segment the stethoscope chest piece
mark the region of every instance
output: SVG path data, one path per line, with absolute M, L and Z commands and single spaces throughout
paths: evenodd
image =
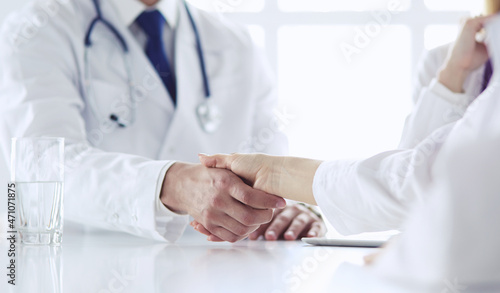
M 196 109 L 197 118 L 201 128 L 207 133 L 211 134 L 218 130 L 222 120 L 221 114 L 219 108 L 213 103 L 211 99 L 207 99 L 199 104 Z

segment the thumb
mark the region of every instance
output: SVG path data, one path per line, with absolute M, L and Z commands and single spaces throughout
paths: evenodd
M 209 168 L 213 168 L 226 169 L 231 170 L 231 164 L 233 159 L 232 159 L 230 155 L 225 155 L 221 154 L 215 155 L 211 155 L 211 156 L 203 154 L 198 154 L 199 158 L 202 165 Z

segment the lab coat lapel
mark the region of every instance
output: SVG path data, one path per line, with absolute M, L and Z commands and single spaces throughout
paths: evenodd
M 188 107 L 193 111 L 198 104 L 206 99 L 205 94 L 200 59 L 196 47 L 197 44 L 195 34 L 184 5 L 181 5 L 179 13 L 179 21 L 176 32 L 175 61 L 175 70 L 177 78 L 178 100 L 178 109 L 180 110 Z M 197 9 L 191 8 L 190 10 L 199 31 L 204 58 L 210 86 L 213 79 L 218 77 L 218 69 L 224 51 L 231 47 L 227 42 L 228 38 L 220 38 L 216 28 L 203 17 Z
M 196 41 L 193 29 L 190 23 L 184 6 L 182 6 L 179 11 L 179 21 L 176 32 L 175 57 L 175 70 L 177 78 L 178 98 L 178 109 L 181 109 L 190 105 L 193 100 L 201 101 L 204 97 L 203 92 L 203 83 L 200 63 L 196 48 Z
M 175 54 L 175 68 L 177 87 L 177 107 L 174 115 L 171 121 L 171 125 L 163 145 L 163 148 L 159 155 L 162 158 L 178 157 L 179 155 L 177 146 L 189 146 L 190 137 L 200 135 L 187 130 L 197 129 L 197 117 L 195 113 L 196 106 L 205 99 L 203 85 L 202 74 L 200 70 L 200 63 L 196 48 L 195 36 L 186 11 L 183 5 L 179 8 L 179 17 L 176 29 Z

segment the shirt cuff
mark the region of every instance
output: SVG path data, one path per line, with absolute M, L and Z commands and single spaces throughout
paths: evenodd
M 433 93 L 452 104 L 458 106 L 467 105 L 473 100 L 472 96 L 466 93 L 456 93 L 447 88 L 447 87 L 435 79 L 433 79 L 430 84 L 429 88 Z
M 342 174 L 348 173 L 349 167 L 355 161 L 326 161 L 319 166 L 315 174 L 313 181 L 313 195 L 322 213 L 330 223 L 340 234 L 344 235 L 353 234 L 352 228 L 348 226 L 349 220 L 344 215 L 343 211 L 339 209 L 335 202 L 336 184 L 337 186 L 339 180 L 342 180 Z
M 168 164 L 164 166 L 159 175 L 157 183 L 155 211 L 155 228 L 157 232 L 170 242 L 174 242 L 178 240 L 182 235 L 188 224 L 189 220 L 189 216 L 187 215 L 178 214 L 170 210 L 161 202 L 160 197 L 161 192 L 165 175 L 168 170 L 176 161 L 173 161 Z

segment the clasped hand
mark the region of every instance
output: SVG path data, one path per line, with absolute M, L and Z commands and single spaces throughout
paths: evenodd
M 256 154 L 254 155 L 222 155 L 210 156 L 200 155 L 200 160 L 203 165 L 209 168 L 216 168 L 225 170 L 229 170 L 245 181 L 245 183 L 268 194 L 276 194 L 283 197 L 283 192 L 293 199 L 304 201 L 302 198 L 293 198 L 292 194 L 285 189 L 280 189 L 281 177 L 283 170 L 285 157 L 274 157 Z M 273 219 L 269 223 L 263 224 L 248 236 L 251 240 L 255 240 L 262 236 L 267 240 L 275 240 L 279 239 L 294 240 L 304 237 L 310 237 L 323 236 L 326 231 L 325 223 L 317 215 L 317 214 L 306 207 L 298 204 L 291 204 L 283 209 L 275 210 Z M 191 225 L 198 231 L 208 236 L 208 240 L 213 241 L 221 241 L 226 240 L 210 232 L 209 228 L 195 218 Z M 308 193 L 297 190 L 299 194 Z

